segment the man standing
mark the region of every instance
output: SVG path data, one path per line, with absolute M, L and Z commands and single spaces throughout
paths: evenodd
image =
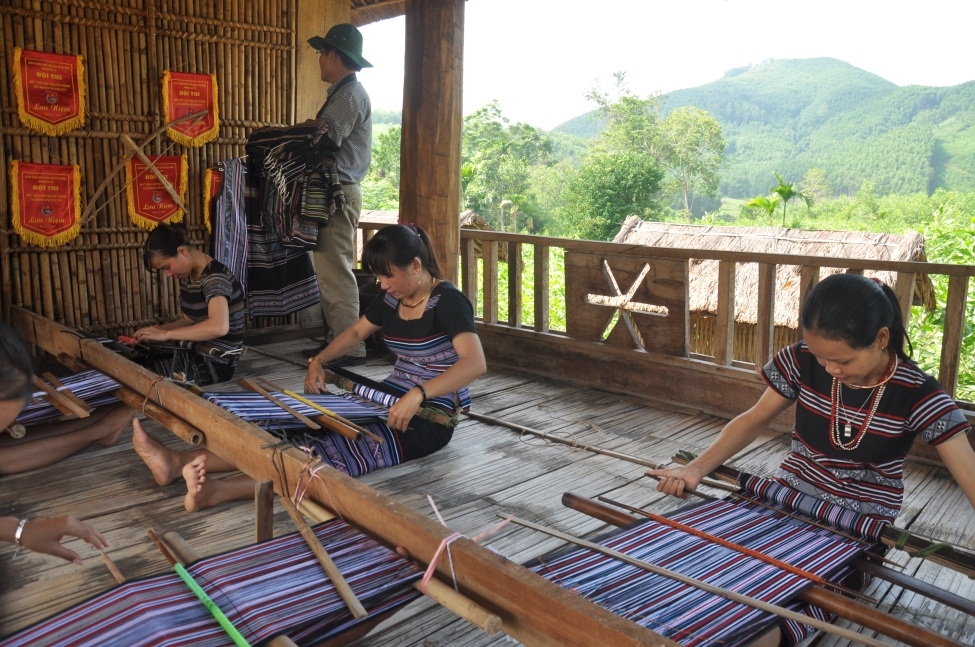
M 345 201 L 344 207 L 333 212 L 328 224 L 320 228 L 313 259 L 320 291 L 323 314 L 328 330 L 325 344 L 305 352 L 310 357 L 314 356 L 337 335 L 359 319 L 359 293 L 354 273 L 356 232 L 362 205 L 360 183 L 366 175 L 371 161 L 372 120 L 370 99 L 362 84 L 357 81 L 355 73 L 371 65 L 362 55 L 363 37 L 356 27 L 347 23 L 334 25 L 324 37 L 316 36 L 307 41 L 318 52 L 321 80 L 329 84 L 326 101 L 315 118 L 324 121 L 328 128 L 328 136 L 338 148 L 334 158 Z M 365 363 L 365 344 L 361 343 L 346 355 L 332 363 L 347 366 Z

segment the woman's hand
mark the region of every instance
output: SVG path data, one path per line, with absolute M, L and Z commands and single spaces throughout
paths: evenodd
M 157 326 L 153 326 L 151 327 L 143 328 L 136 331 L 133 336 L 136 341 L 168 341 L 168 335 L 169 331 Z
M 82 560 L 78 554 L 64 547 L 59 543 L 64 536 L 73 536 L 82 539 L 97 549 L 103 549 L 108 547 L 108 542 L 95 529 L 71 516 L 66 516 L 50 518 L 29 519 L 21 532 L 20 545 L 26 549 L 36 552 L 48 554 L 81 564 Z
M 309 362 L 304 383 L 304 392 L 310 394 L 318 394 L 327 393 L 327 389 L 323 366 L 316 356 Z
M 424 401 L 423 395 L 419 388 L 414 387 L 398 400 L 389 410 L 387 418 L 387 423 L 391 429 L 402 432 L 406 432 L 409 422 L 419 409 Z
M 695 490 L 703 478 L 687 466 L 671 467 L 673 468 L 647 470 L 645 474 L 659 478 L 656 490 L 660 492 L 686 499 L 686 492 Z

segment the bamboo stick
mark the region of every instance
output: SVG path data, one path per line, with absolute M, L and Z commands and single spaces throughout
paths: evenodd
M 270 402 L 282 409 L 300 421 L 311 429 L 320 429 L 321 426 L 294 409 L 294 408 L 277 398 L 255 382 L 247 378 L 242 378 L 237 382 L 241 387 L 259 394 Z
M 428 583 L 426 591 L 420 589 L 419 583 L 414 583 L 414 587 L 419 589 L 436 602 L 460 617 L 473 624 L 489 635 L 493 635 L 501 631 L 502 623 L 500 618 L 466 596 L 460 593 L 440 580 L 433 578 Z M 317 523 L 321 523 L 336 518 L 330 511 L 308 498 L 303 498 L 299 506 L 301 512 Z
M 318 539 L 311 527 L 305 522 L 295 505 L 287 496 L 282 496 L 281 501 L 296 527 L 308 545 L 331 580 L 333 585 L 355 618 L 360 619 L 369 615 L 350 587 L 342 574 Z
M 325 414 L 316 418 L 325 427 L 342 435 L 351 440 L 357 440 L 360 433 L 366 435 L 379 443 L 384 443 L 385 440 L 368 430 L 353 423 L 293 391 L 281 387 L 265 378 L 257 378 L 270 388 L 287 395 Z
M 44 391 L 50 404 L 64 413 L 68 415 L 72 415 L 78 418 L 86 418 L 90 416 L 91 407 L 89 407 L 82 400 L 80 406 L 77 402 L 78 398 L 71 398 L 57 390 L 50 385 L 38 376 L 34 374 L 33 381 L 35 386 Z

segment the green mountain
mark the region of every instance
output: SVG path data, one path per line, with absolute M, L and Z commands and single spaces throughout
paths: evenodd
M 913 86 L 899 87 L 877 76 L 830 57 L 798 60 L 771 60 L 756 66 L 731 70 L 722 79 L 702 86 L 672 92 L 665 99 L 664 112 L 682 106 L 695 106 L 711 113 L 721 125 L 727 143 L 725 167 L 722 172 L 721 194 L 742 199 L 765 194 L 775 182 L 772 172 L 777 171 L 787 181 L 800 182 L 810 168 L 822 169 L 835 194 L 853 194 L 867 181 L 877 194 L 930 192 L 939 187 L 956 190 L 975 190 L 975 81 L 947 88 Z M 592 138 L 602 126 L 591 112 L 563 124 L 554 130 Z

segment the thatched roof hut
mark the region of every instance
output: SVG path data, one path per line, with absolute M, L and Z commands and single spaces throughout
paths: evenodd
M 629 216 L 612 242 L 658 247 L 801 255 L 823 257 L 910 261 L 926 262 L 923 237 L 917 232 L 894 234 L 845 231 L 817 231 L 770 227 L 740 227 L 673 224 L 644 221 L 637 216 Z M 718 281 L 718 261 L 713 260 L 692 261 L 689 271 L 690 313 L 713 314 L 717 313 Z M 776 326 L 798 329 L 799 298 L 800 286 L 798 266 L 780 265 L 777 269 L 774 313 Z M 739 264 L 736 274 L 736 322 L 754 324 L 757 320 L 758 264 Z M 920 274 L 916 277 L 914 302 L 932 310 L 935 305 L 933 285 L 927 275 Z M 895 277 L 892 272 L 868 272 L 864 275 L 874 276 L 893 286 Z M 821 277 L 843 271 L 843 268 L 822 268 Z

